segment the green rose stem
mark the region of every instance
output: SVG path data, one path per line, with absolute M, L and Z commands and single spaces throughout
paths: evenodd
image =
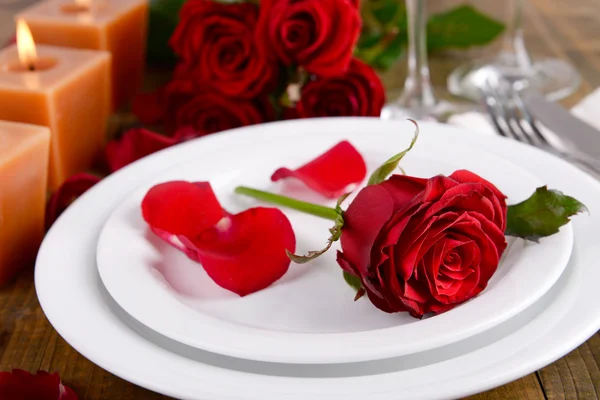
M 337 221 L 340 216 L 339 212 L 333 208 L 327 207 L 312 203 L 302 201 L 288 197 L 275 194 L 268 192 L 242 186 L 240 186 L 235 188 L 235 193 L 247 196 L 270 203 L 303 212 L 312 215 L 334 221 Z

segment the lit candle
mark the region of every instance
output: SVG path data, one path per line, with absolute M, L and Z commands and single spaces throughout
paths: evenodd
M 118 108 L 125 104 L 139 89 L 141 85 L 145 59 L 148 11 L 148 0 L 45 0 L 19 13 L 16 18 L 25 20 L 31 29 L 36 43 L 70 47 L 110 51 L 113 56 L 113 108 Z
M 102 51 L 85 50 L 48 46 L 35 46 L 25 23 L 19 20 L 17 32 L 17 43 L 0 51 L 0 120 L 23 122 L 50 127 L 51 133 L 51 147 L 48 182 L 49 190 L 55 190 L 69 175 L 89 169 L 100 154 L 105 141 L 107 120 L 110 114 L 110 53 Z
M 0 280 L 0 284 L 4 283 L 11 278 L 18 269 L 33 259 L 44 234 L 44 211 L 45 205 L 48 161 L 50 141 L 50 130 L 45 127 L 19 123 L 0 121 Z

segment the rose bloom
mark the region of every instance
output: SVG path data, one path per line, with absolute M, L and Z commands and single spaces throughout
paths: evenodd
M 494 185 L 471 172 L 460 169 L 448 177 L 438 176 L 428 179 L 396 175 L 381 183 L 363 188 L 344 214 L 345 223 L 341 237 L 342 252 L 338 252 L 338 263 L 347 272 L 359 277 L 370 300 L 378 308 L 386 312 L 408 311 L 414 318 L 429 313 L 438 314 L 447 311 L 480 293 L 497 269 L 500 258 L 507 245 L 504 233 L 506 225 L 506 198 Z
M 177 70 L 183 71 L 203 86 L 208 86 L 222 93 L 232 96 L 251 98 L 261 94 L 276 78 L 277 69 L 256 46 L 255 29 L 258 19 L 258 6 L 250 3 L 225 4 L 210 0 L 189 0 L 183 6 L 180 13 L 180 21 L 170 41 L 171 47 L 184 61 Z
M 298 116 L 302 118 L 344 116 L 371 116 L 378 117 L 385 102 L 385 91 L 379 78 L 372 68 L 357 59 L 353 59 L 347 71 L 343 74 L 330 78 L 324 78 L 318 77 L 306 83 L 302 89 L 300 102 L 296 105 Z
M 256 100 L 244 100 L 231 98 L 215 93 L 207 92 L 198 94 L 179 108 L 175 116 L 177 127 L 191 127 L 196 130 L 198 136 L 201 136 L 225 130 L 272 121 L 268 102 Z
M 323 76 L 332 76 L 342 74 L 347 68 L 361 29 L 361 21 L 356 0 L 261 0 L 260 7 L 260 18 L 257 30 L 258 38 L 257 42 L 265 54 L 272 54 L 284 64 L 304 67 L 308 72 Z
M 165 129 L 172 135 L 184 127 L 194 129 L 197 137 L 221 131 L 270 121 L 274 120 L 274 111 L 272 106 L 266 99 L 258 98 L 252 100 L 233 98 L 214 91 L 204 91 L 193 82 L 183 79 L 174 79 L 161 90 L 160 101 L 164 114 Z

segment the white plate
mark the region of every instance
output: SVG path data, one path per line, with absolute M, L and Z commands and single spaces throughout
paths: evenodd
M 64 213 L 48 233 L 38 256 L 35 280 L 41 306 L 54 327 L 73 347 L 99 366 L 129 381 L 164 394 L 186 399 L 245 400 L 356 399 L 385 400 L 457 398 L 499 386 L 532 372 L 558 359 L 588 339 L 600 326 L 600 307 L 597 301 L 597 283 L 600 279 L 600 245 L 596 239 L 600 234 L 600 183 L 563 161 L 521 144 L 441 125 L 423 124 L 422 128 L 431 135 L 452 137 L 455 142 L 483 148 L 524 167 L 552 187 L 559 188 L 584 202 L 591 214 L 576 217 L 573 224 L 575 240 L 572 257 L 567 268 L 555 286 L 535 304 L 509 321 L 469 339 L 434 350 L 389 360 L 355 364 L 312 366 L 260 363 L 218 356 L 178 344 L 136 324 L 112 300 L 100 281 L 95 262 L 96 245 L 101 228 L 112 211 L 129 193 L 131 188 L 153 179 L 159 173 L 186 159 L 192 159 L 200 148 L 211 148 L 239 133 L 234 131 L 166 150 L 127 167 L 95 186 Z M 278 123 L 281 135 L 292 134 L 294 130 L 328 129 L 333 132 L 356 127 L 375 137 L 382 132 L 395 132 L 407 125 L 370 119 L 337 119 Z M 250 145 L 241 138 L 239 146 Z
M 110 294 L 123 309 L 143 324 L 174 340 L 210 352 L 257 361 L 316 364 L 366 361 L 394 357 L 426 350 L 464 339 L 507 320 L 538 300 L 557 280 L 568 262 L 573 240 L 571 226 L 566 226 L 559 233 L 536 244 L 513 239 L 488 287 L 478 297 L 444 314 L 423 320 L 416 320 L 406 313 L 388 314 L 377 310 L 366 298 L 358 302 L 353 301 L 354 294 L 343 280 L 341 270 L 334 259 L 337 245 L 323 256 L 307 265 L 292 265 L 284 277 L 267 289 L 242 298 L 217 286 L 196 263 L 152 234 L 141 217 L 140 204 L 150 185 L 145 185 L 124 201 L 109 218 L 100 236 L 97 253 L 100 276 Z M 371 170 L 408 145 L 413 132 L 412 125 L 386 135 L 368 136 L 360 129 L 332 131 L 326 135 L 312 129 L 269 139 L 269 145 L 250 152 L 243 148 L 228 150 L 242 136 L 259 144 L 264 136 L 280 132 L 276 124 L 236 135 L 228 141 L 222 141 L 222 149 L 199 148 L 194 159 L 183 163 L 156 178 L 155 183 L 173 180 L 210 181 L 225 209 L 236 213 L 257 204 L 232 192 L 238 184 L 279 192 L 283 189 L 269 181 L 270 176 L 278 167 L 301 165 L 342 139 L 349 138 L 365 158 Z M 417 144 L 401 165 L 411 175 L 429 177 L 442 173 L 448 175 L 458 169 L 468 169 L 495 183 L 509 198 L 509 204 L 522 201 L 543 183 L 521 168 L 498 157 L 423 131 Z M 297 212 L 284 210 L 293 225 L 300 253 L 323 247 L 331 222 Z M 308 196 L 310 191 L 300 189 L 294 194 Z M 311 195 L 322 204 L 323 199 Z

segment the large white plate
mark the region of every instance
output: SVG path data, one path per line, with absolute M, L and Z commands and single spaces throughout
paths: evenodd
M 378 310 L 366 299 L 353 303 L 354 292 L 345 284 L 335 258 L 336 246 L 323 256 L 307 265 L 293 265 L 282 279 L 267 289 L 242 298 L 219 287 L 210 279 L 199 265 L 151 234 L 141 216 L 140 205 L 143 197 L 151 185 L 144 185 L 122 203 L 109 218 L 100 236 L 97 253 L 100 276 L 108 291 L 120 306 L 138 321 L 164 335 L 185 344 L 215 353 L 252 360 L 291 363 L 339 363 L 383 359 L 426 350 L 461 340 L 503 322 L 535 302 L 555 283 L 567 264 L 572 247 L 572 228 L 568 225 L 559 233 L 536 244 L 513 239 L 497 271 L 484 292 L 474 299 L 444 314 L 424 320 L 416 320 L 405 313 L 389 315 Z M 278 124 L 240 133 L 221 143 L 221 148 L 198 148 L 195 159 L 181 164 L 156 178 L 154 182 L 173 180 L 210 181 L 224 207 L 231 212 L 238 212 L 257 204 L 232 193 L 235 186 L 244 184 L 280 193 L 287 188 L 271 184 L 269 177 L 278 167 L 301 165 L 343 138 L 349 138 L 364 156 L 371 170 L 408 145 L 414 128 L 408 124 L 401 131 L 367 135 L 361 128 L 321 132 L 316 129 L 295 129 L 293 134 L 281 135 Z M 518 203 L 544 184 L 521 168 L 489 153 L 455 142 L 448 136 L 441 138 L 424 129 L 416 146 L 401 164 L 404 170 L 414 176 L 429 177 L 442 173 L 448 175 L 458 169 L 468 169 L 495 183 L 509 198 L 509 203 Z M 284 209 L 296 233 L 300 253 L 323 247 L 331 222 Z M 237 146 L 238 136 L 259 143 L 269 136 L 269 146 L 257 146 L 251 151 Z M 297 187 L 294 195 L 308 197 L 309 191 Z
M 440 125 L 422 124 L 423 129 L 431 135 L 452 137 L 455 142 L 480 147 L 519 164 L 552 187 L 559 188 L 587 204 L 591 214 L 577 217 L 573 224 L 575 240 L 571 259 L 567 268 L 555 286 L 530 308 L 497 327 L 464 341 L 430 351 L 383 361 L 338 365 L 312 366 L 260 363 L 218 356 L 178 344 L 154 333 L 133 322 L 112 300 L 100 281 L 95 262 L 95 251 L 100 230 L 112 211 L 136 185 L 151 180 L 159 173 L 186 159 L 191 159 L 200 148 L 211 147 L 239 133 L 235 131 L 167 150 L 135 163 L 95 186 L 63 214 L 49 232 L 38 255 L 35 280 L 39 300 L 46 315 L 57 330 L 75 349 L 103 368 L 129 381 L 164 394 L 187 399 L 243 400 L 340 399 L 424 399 L 455 398 L 486 390 L 526 375 L 560 358 L 590 337 L 600 326 L 600 307 L 597 301 L 597 283 L 600 279 L 600 245 L 596 239 L 600 234 L 600 184 L 568 163 L 521 144 Z M 317 128 L 334 131 L 356 127 L 371 135 L 403 129 L 407 125 L 368 119 L 338 119 L 280 123 L 281 134 L 300 128 L 306 131 Z

